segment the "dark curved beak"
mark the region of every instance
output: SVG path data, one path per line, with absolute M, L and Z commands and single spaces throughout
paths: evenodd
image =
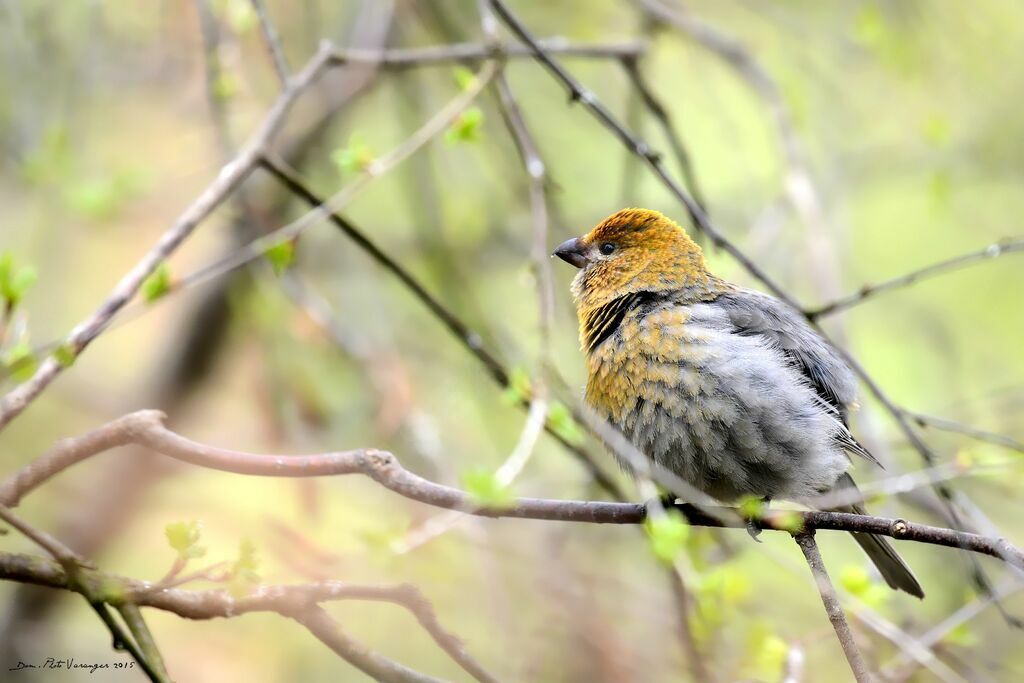
M 551 255 L 556 256 L 577 268 L 583 268 L 586 264 L 586 259 L 584 253 L 584 248 L 579 238 L 572 238 L 559 245 Z

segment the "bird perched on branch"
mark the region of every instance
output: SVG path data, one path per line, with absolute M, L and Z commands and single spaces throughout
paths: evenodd
M 734 285 L 708 272 L 701 250 L 679 225 L 656 211 L 627 208 L 608 217 L 587 234 L 560 244 L 554 254 L 579 269 L 572 285 L 580 326 L 580 339 L 588 367 L 586 402 L 658 465 L 724 503 L 748 497 L 808 501 L 834 491 L 857 492 L 848 471 L 851 454 L 878 463 L 855 439 L 847 428 L 847 410 L 855 400 L 856 383 L 852 372 L 838 355 L 792 308 L 771 296 Z M 924 591 L 910 570 L 885 539 L 871 534 L 852 534 L 891 587 L 921 598 Z M 861 504 L 849 504 L 835 509 L 864 514 Z

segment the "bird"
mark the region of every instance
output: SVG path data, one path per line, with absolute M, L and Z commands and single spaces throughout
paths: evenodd
M 856 403 L 857 383 L 853 372 L 832 346 L 809 326 L 801 313 L 773 296 L 733 284 L 709 272 L 701 249 L 681 226 L 657 211 L 629 207 L 612 214 L 583 236 L 563 241 L 552 254 L 579 269 L 570 287 L 577 307 L 580 343 L 588 371 L 584 402 L 657 465 L 720 502 L 737 502 L 754 496 L 767 502 L 780 499 L 806 504 L 834 491 L 859 500 L 859 493 L 849 471 L 854 456 L 879 464 L 849 431 L 848 412 Z M 852 534 L 889 586 L 922 599 L 925 593 L 914 574 L 885 538 L 865 533 Z M 867 514 L 861 502 L 831 508 L 837 511 Z M 615 455 L 628 471 L 630 463 Z

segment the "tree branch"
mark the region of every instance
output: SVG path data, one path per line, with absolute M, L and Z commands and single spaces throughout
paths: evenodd
M 1024 251 L 1024 240 L 1005 240 L 990 245 L 980 250 L 964 254 L 931 264 L 898 277 L 887 280 L 875 285 L 866 284 L 856 292 L 815 308 L 803 311 L 808 320 L 816 320 L 860 304 L 876 295 L 912 285 L 923 280 L 948 272 L 993 259 L 1005 254 Z
M 33 490 L 72 465 L 115 446 L 133 443 L 145 446 L 174 459 L 210 469 L 246 475 L 291 478 L 362 474 L 401 496 L 440 508 L 456 510 L 479 516 L 607 524 L 641 524 L 646 518 L 646 505 L 626 502 L 605 502 L 520 498 L 505 508 L 478 508 L 464 491 L 425 479 L 405 469 L 393 454 L 373 448 L 308 455 L 256 454 L 220 448 L 192 441 L 164 427 L 162 412 L 149 410 L 129 414 L 76 439 L 63 440 L 0 484 L 0 504 L 13 506 Z M 997 558 L 1019 569 L 1024 569 L 1024 553 L 1004 539 L 910 522 L 905 520 L 838 512 L 773 510 L 764 513 L 753 523 L 760 529 L 790 532 L 821 529 L 864 532 L 893 538 L 962 549 Z M 746 528 L 749 520 L 738 509 L 682 504 L 678 508 L 694 526 Z
M 331 581 L 297 584 L 259 586 L 243 597 L 234 597 L 226 590 L 191 591 L 171 588 L 161 588 L 159 584 L 132 579 L 91 569 L 81 569 L 81 581 L 103 602 L 121 609 L 127 605 L 150 607 L 173 613 L 183 618 L 199 620 L 233 617 L 252 612 L 275 612 L 290 616 L 303 613 L 308 607 L 331 601 L 352 600 L 391 603 L 408 610 L 443 651 L 480 683 L 492 683 L 496 681 L 465 649 L 460 640 L 441 625 L 431 604 L 415 586 L 408 584 L 384 585 L 362 585 Z M 67 572 L 60 564 L 28 555 L 0 552 L 0 579 L 33 584 L 58 589 L 75 590 Z
M 796 534 L 795 539 L 801 550 L 813 575 L 828 617 L 835 631 L 857 683 L 869 683 L 874 680 L 857 646 L 817 546 L 813 529 Z

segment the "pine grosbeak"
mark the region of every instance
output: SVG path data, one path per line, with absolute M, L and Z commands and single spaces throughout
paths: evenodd
M 855 399 L 856 383 L 851 371 L 831 347 L 806 324 L 800 314 L 773 297 L 736 286 L 708 272 L 701 250 L 676 223 L 654 211 L 627 208 L 607 218 L 585 236 L 562 243 L 553 254 L 580 269 L 572 284 L 580 326 L 580 339 L 588 369 L 586 402 L 656 463 L 712 497 L 727 502 L 746 497 L 807 501 L 830 491 L 856 488 L 847 471 L 852 453 L 877 463 L 848 431 L 846 412 Z M 925 594 L 913 574 L 884 538 L 854 532 L 854 536 L 890 586 L 921 598 Z M 865 513 L 861 505 L 848 505 L 837 510 Z

